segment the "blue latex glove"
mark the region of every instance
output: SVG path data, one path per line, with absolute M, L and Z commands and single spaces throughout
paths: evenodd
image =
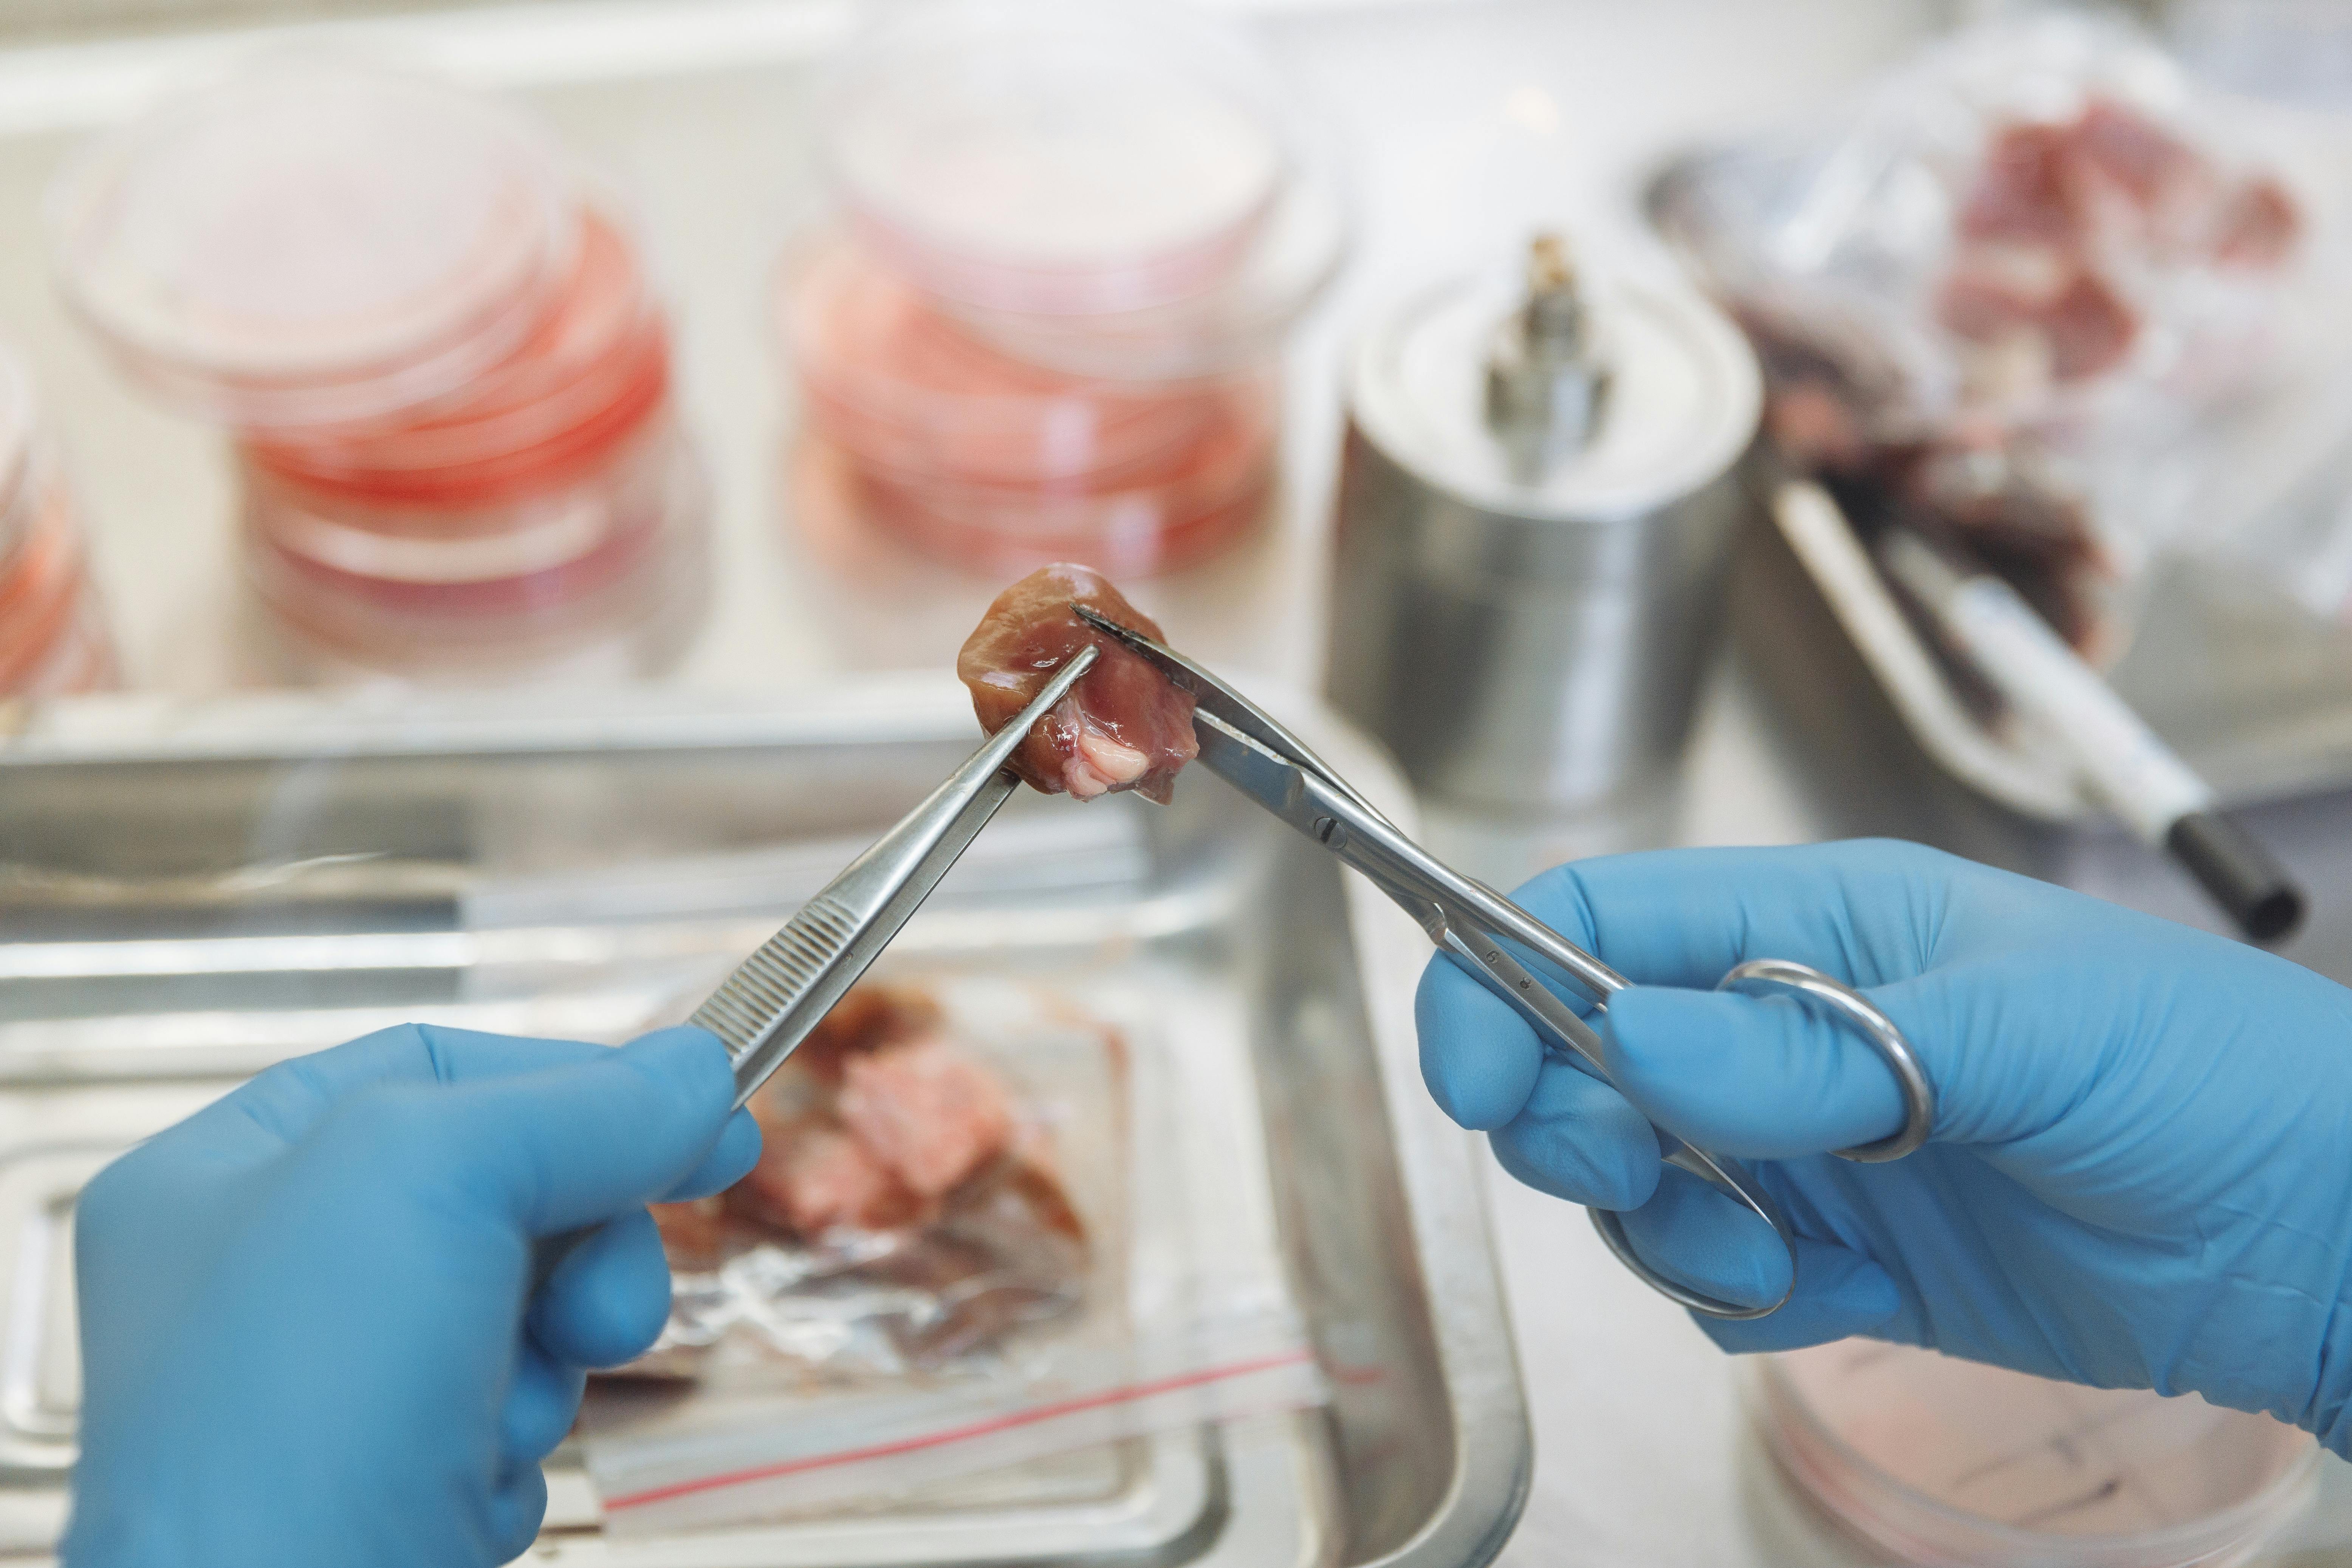
M 279 1065 L 106 1167 L 84 1191 L 76 1216 L 85 1386 L 75 1507 L 61 1554 L 73 1568 L 224 1568 L 504 1563 L 530 1545 L 547 1501 L 538 1464 L 572 1425 L 588 1367 L 625 1362 L 652 1343 L 669 1309 L 669 1275 L 646 1201 L 704 1194 L 731 1184 L 756 1160 L 760 1135 L 748 1115 L 729 1113 L 734 1087 L 723 1047 L 701 1029 L 667 1029 L 618 1049 L 407 1025 Z M 600 1224 L 534 1291 L 534 1240 Z
M 1444 960 L 1424 976 L 1418 1006 L 1424 1074 L 1439 1102 L 1465 1126 L 1491 1130 L 1497 1157 L 1521 1181 L 1572 1201 L 1622 1209 L 1637 1251 L 1685 1283 L 1736 1300 L 1769 1301 L 1788 1280 L 1787 1253 L 1759 1223 L 1682 1171 L 1662 1167 L 1648 1119 L 1703 1148 L 1746 1158 L 1801 1234 L 1795 1296 L 1778 1314 L 1748 1322 L 1700 1321 L 1728 1350 L 1775 1350 L 1861 1333 L 2086 1384 L 2189 1392 L 2301 1424 L 2341 1454 L 2352 1437 L 2352 1312 L 2338 1311 L 2352 1259 L 2352 992 L 2284 960 L 2218 937 L 1909 845 L 1863 841 L 1801 849 L 1675 851 L 1597 859 L 1548 872 L 1519 891 L 1519 902 L 1635 983 L 1610 1004 L 1601 1035 L 1616 1089 L 1545 1055 L 1517 1016 Z M 1902 1121 L 1895 1079 L 1860 1038 L 1795 1002 L 1712 992 L 1727 968 L 1754 957 L 1793 958 L 1863 987 L 1915 1044 L 1940 1099 L 1933 1142 L 1896 1163 L 1854 1164 L 1823 1152 L 1889 1135 Z

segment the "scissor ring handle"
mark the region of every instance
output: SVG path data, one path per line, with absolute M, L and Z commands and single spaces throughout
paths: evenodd
M 1743 963 L 1727 973 L 1716 988 L 1748 994 L 1789 994 L 1822 1005 L 1832 1017 L 1858 1032 L 1895 1075 L 1904 1101 L 1905 1121 L 1895 1133 L 1868 1144 L 1834 1152 L 1842 1158 L 1861 1163 L 1883 1163 L 1900 1159 L 1925 1144 L 1933 1131 L 1937 1103 L 1934 1089 L 1912 1045 L 1886 1015 L 1859 992 L 1807 964 L 1784 960 L 1760 959 Z
M 1722 1321 L 1745 1321 L 1763 1318 L 1776 1312 L 1792 1295 L 1796 1280 L 1796 1247 L 1793 1229 L 1768 1193 L 1746 1180 L 1736 1166 L 1727 1166 L 1705 1152 L 1660 1134 L 1677 1145 L 1665 1160 L 1705 1181 L 1770 1226 L 1789 1252 L 1790 1281 L 1778 1298 L 1764 1305 L 1747 1305 L 1712 1297 L 1687 1288 L 1658 1272 L 1637 1254 L 1624 1230 L 1620 1212 L 1593 1206 L 1586 1211 L 1605 1245 L 1631 1272 L 1661 1295 L 1695 1312 Z

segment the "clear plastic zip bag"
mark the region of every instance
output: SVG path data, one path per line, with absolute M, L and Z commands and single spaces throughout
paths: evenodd
M 1150 1038 L 1107 1027 L 1052 992 L 1022 983 L 962 976 L 853 998 L 879 1043 L 862 1047 L 863 1059 L 951 1048 L 1002 1084 L 1007 1122 L 990 1151 L 964 1161 L 970 1172 L 907 1212 L 905 1198 L 833 1178 L 746 1196 L 760 1173 L 709 1211 L 707 1232 L 667 1223 L 677 1280 L 671 1323 L 649 1356 L 594 1388 L 581 1425 L 582 1451 L 609 1531 L 631 1534 L 824 1511 L 899 1495 L 932 1481 L 1117 1438 L 1321 1402 L 1321 1383 L 1301 1324 L 1278 1279 L 1231 1268 L 1197 1209 L 1167 1062 Z M 860 1053 L 824 1039 L 764 1112 L 772 1144 L 872 1135 L 875 1119 L 855 1098 L 895 1080 L 858 1071 Z M 796 1229 L 757 1218 L 771 1203 L 802 1217 Z
M 2212 416 L 2277 384 L 2343 328 L 2331 262 L 2344 254 L 2332 193 L 2289 132 L 2196 87 L 2159 48 L 2119 21 L 2061 13 L 1991 24 L 1937 43 L 1828 122 L 1676 163 L 1652 189 L 1651 212 L 1661 231 L 1742 319 L 1766 363 L 1769 431 L 1794 465 L 1824 479 L 1863 533 L 1900 522 L 1974 555 L 2009 578 L 2075 646 L 2095 658 L 2119 653 L 2147 564 L 2194 528 Z

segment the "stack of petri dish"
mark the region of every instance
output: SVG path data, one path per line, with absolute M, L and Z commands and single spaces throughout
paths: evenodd
M 706 489 L 671 412 L 667 329 L 635 238 L 613 203 L 589 188 L 535 125 L 503 104 L 439 81 L 338 58 L 290 55 L 262 59 L 160 106 L 75 159 L 51 191 L 53 262 L 68 300 L 130 376 L 158 397 L 233 431 L 242 487 L 242 543 L 250 584 L 273 622 L 286 673 L 320 677 L 382 671 L 425 679 L 503 679 L 554 672 L 652 674 L 681 652 L 705 594 Z
M 73 500 L 42 427 L 31 380 L 16 356 L 0 350 L 0 699 L 91 691 L 115 684 L 115 654 L 73 507 Z
M 777 324 L 802 396 L 804 473 L 821 477 L 832 505 L 934 558 L 996 575 L 1070 558 L 1126 576 L 1184 567 L 1245 536 L 1268 510 L 1277 466 L 1281 356 L 1286 332 L 1328 281 L 1345 246 L 1345 208 L 1335 178 L 1276 76 L 1245 47 L 1181 11 L 1106 0 L 943 0 L 899 13 L 838 61 L 819 103 L 820 163 L 835 202 L 833 220 L 792 246 L 778 274 Z
M 68 488 L 43 432 L 29 376 L 15 355 L 0 350 L 0 698 L 52 696 L 96 689 L 114 684 L 117 667 Z
M 2221 1568 L 2253 1561 L 2292 1524 L 2312 1497 L 2317 1453 L 2312 1437 L 2265 1416 L 2214 1407 L 2192 1395 L 2164 1397 L 2144 1390 L 2093 1390 L 1885 1342 L 1853 1340 L 1767 1358 L 1756 1382 L 1755 1419 L 1767 1452 L 1826 1540 L 1807 1552 L 1808 1558 L 1971 1568 Z

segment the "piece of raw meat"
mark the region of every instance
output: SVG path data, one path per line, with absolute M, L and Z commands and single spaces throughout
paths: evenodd
M 938 1003 L 921 991 L 880 984 L 854 986 L 832 1009 L 791 1056 L 792 1067 L 826 1084 L 838 1085 L 850 1057 L 933 1032 L 940 1022 Z
M 2211 180 L 2211 166 L 2187 142 L 2144 113 L 2111 100 L 2094 99 L 2071 127 L 2073 144 L 2086 167 L 2119 188 L 2148 215 L 2199 198 Z
M 1005 1151 L 1013 1134 L 1013 1110 L 1002 1083 L 987 1068 L 937 1036 L 859 1055 L 848 1060 L 835 1109 L 842 1124 L 898 1181 L 923 1199 L 940 1198 Z
M 1869 422 L 1874 401 L 1902 401 L 1867 339 L 1832 340 L 1786 318 L 1748 309 L 1739 313 L 1767 374 L 1767 427 L 1791 465 L 1821 479 L 1865 543 L 1892 526 L 1906 526 L 1965 558 L 1973 558 L 2006 579 L 2077 649 L 2094 651 L 2103 637 L 2105 586 L 2112 570 L 2096 541 L 2087 509 L 2065 474 L 2040 458 L 2023 437 L 1994 438 L 1990 445 L 1974 444 L 1959 436 L 1874 437 Z M 2037 307 L 2045 317 L 2058 305 L 2054 300 Z
M 2287 258 L 2301 234 L 2302 219 L 2295 202 L 2279 180 L 2259 176 L 2238 184 L 2223 200 L 2216 221 L 2212 247 L 2216 259 L 2228 266 L 2256 269 L 2275 268 Z
M 916 988 L 872 984 L 854 987 L 750 1105 L 764 1141 L 754 1170 L 719 1199 L 656 1206 L 656 1216 L 673 1260 L 680 1268 L 708 1268 L 724 1257 L 732 1225 L 737 1243 L 763 1233 L 813 1240 L 836 1231 L 906 1231 L 937 1223 L 944 1204 L 1004 1163 L 1020 1163 L 1046 1191 L 1031 1205 L 1045 1222 L 1058 1227 L 1069 1206 L 1035 1152 L 1025 1150 L 1011 1095 L 997 1074 L 942 1032 L 940 1009 L 929 995 Z
M 2086 270 L 2079 273 L 2040 315 L 2039 322 L 2050 346 L 2053 373 L 2061 383 L 2085 380 L 2111 371 L 2128 355 L 2140 330 L 2138 321 L 2116 290 L 2098 275 Z
M 939 1005 L 920 988 L 871 983 L 855 988 L 751 1103 L 765 1141 L 755 1170 L 719 1197 L 653 1206 L 666 1251 L 678 1275 L 669 1323 L 653 1352 L 611 1375 L 646 1384 L 675 1384 L 723 1375 L 719 1345 L 751 1343 L 825 1375 L 934 1369 L 990 1350 L 1013 1332 L 1071 1310 L 1087 1292 L 1092 1240 L 1055 1168 L 1049 1129 L 1022 1110 L 997 1071 L 957 1040 Z
M 2010 247 L 1979 246 L 1963 253 L 1943 282 L 1937 299 L 1937 319 L 1950 332 L 1976 343 L 1998 343 L 2016 334 L 2032 334 L 2044 347 L 2050 375 L 2062 383 L 2084 380 L 2110 371 L 2126 357 L 2138 336 L 2140 321 L 2114 289 L 2098 273 L 2050 252 Z
M 837 1228 L 889 1229 L 919 1223 L 928 1217 L 933 1206 L 908 1187 L 868 1145 L 829 1117 L 806 1113 L 771 1124 L 762 1119 L 762 1155 L 751 1173 L 727 1194 L 732 1213 L 803 1237 L 814 1237 Z
M 2001 130 L 1988 146 L 1979 173 L 1959 212 L 1960 229 L 1968 238 L 2072 247 L 2088 237 L 2092 220 L 2092 195 L 2074 137 L 2067 127 L 2041 123 L 2019 123 Z
M 1160 641 L 1159 626 L 1131 606 L 1108 580 L 1086 566 L 1056 563 L 1025 577 L 999 595 L 958 656 L 958 673 L 971 694 L 981 725 L 992 734 L 1022 711 L 1062 665 L 1088 645 L 1099 649 L 1095 664 L 1014 753 L 1013 767 L 1035 789 L 1087 799 L 1113 791 L 1132 790 L 1163 805 L 1171 797 L 1175 775 L 1196 753 L 1192 696 L 1177 689 L 1147 661 L 1079 619 L 1072 607 L 1081 603 L 1108 619 Z

